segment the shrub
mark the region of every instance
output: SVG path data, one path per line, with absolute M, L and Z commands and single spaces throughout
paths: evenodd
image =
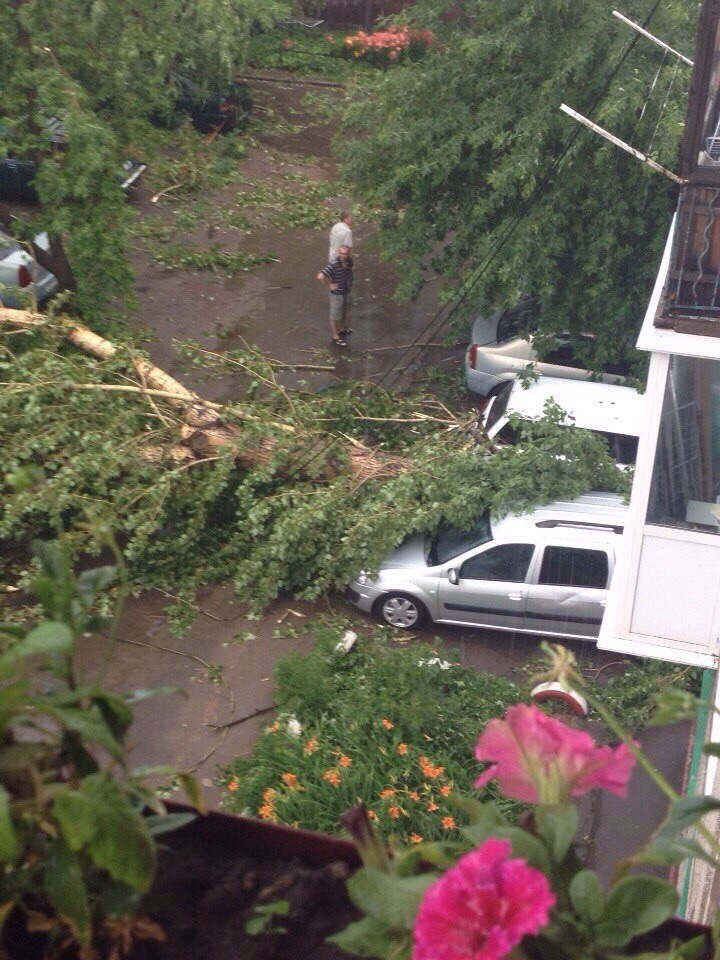
M 450 790 L 471 791 L 474 773 L 467 763 L 477 732 L 487 720 L 521 697 L 517 686 L 509 680 L 480 673 L 457 664 L 447 665 L 428 644 L 398 646 L 389 644 L 380 631 L 357 642 L 348 654 L 334 650 L 343 629 L 334 621 L 315 626 L 316 647 L 308 654 L 292 654 L 275 665 L 276 703 L 281 715 L 263 731 L 250 756 L 236 758 L 221 775 L 226 788 L 223 804 L 231 810 L 321 831 L 340 832 L 339 815 L 362 799 L 381 828 L 407 841 L 445 837 L 454 826 L 453 813 L 446 798 Z
M 410 30 L 404 26 L 390 25 L 384 29 L 368 32 L 360 30 L 345 37 L 342 52 L 345 57 L 362 60 L 383 67 L 406 60 L 416 61 L 422 58 L 430 45 L 434 42 L 433 32 L 428 29 L 418 29 Z

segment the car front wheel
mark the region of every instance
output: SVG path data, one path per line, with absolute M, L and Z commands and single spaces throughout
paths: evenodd
M 423 604 L 411 596 L 397 593 L 399 594 L 389 594 L 380 601 L 377 611 L 381 620 L 385 623 L 395 628 L 409 630 L 421 626 L 426 620 L 428 616 Z

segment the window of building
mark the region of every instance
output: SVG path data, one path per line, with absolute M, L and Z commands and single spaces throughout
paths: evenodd
M 670 360 L 647 513 L 647 523 L 717 532 L 720 515 L 720 361 L 689 357 L 675 356 Z

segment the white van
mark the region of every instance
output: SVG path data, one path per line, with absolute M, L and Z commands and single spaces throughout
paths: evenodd
M 628 509 L 618 495 L 595 492 L 544 506 L 522 516 L 508 516 L 494 523 L 484 514 L 470 530 L 442 529 L 435 536 L 412 534 L 383 560 L 374 578 L 362 572 L 348 585 L 347 596 L 356 606 L 396 629 L 415 629 L 425 621 L 530 633 L 537 635 L 591 640 L 597 639 Z
M 483 412 L 483 421 L 488 438 L 516 444 L 519 437 L 518 431 L 509 421 L 513 413 L 526 421 L 543 417 L 547 402 L 552 400 L 564 411 L 575 426 L 591 430 L 605 436 L 611 455 L 620 466 L 631 464 L 636 460 L 638 441 L 644 417 L 645 395 L 630 387 L 590 381 L 569 380 L 541 376 L 526 386 L 519 380 L 508 381 L 488 402 Z

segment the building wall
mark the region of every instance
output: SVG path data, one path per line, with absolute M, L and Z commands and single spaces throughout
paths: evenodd
M 359 26 L 367 28 L 371 26 L 377 17 L 394 15 L 412 4 L 412 0 L 329 0 L 319 15 L 330 26 L 347 25 Z

